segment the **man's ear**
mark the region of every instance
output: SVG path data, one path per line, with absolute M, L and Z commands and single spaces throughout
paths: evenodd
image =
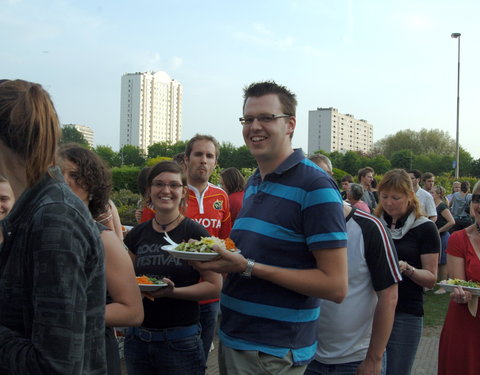
M 296 118 L 292 116 L 292 117 L 289 118 L 287 124 L 287 135 L 292 136 L 296 127 Z

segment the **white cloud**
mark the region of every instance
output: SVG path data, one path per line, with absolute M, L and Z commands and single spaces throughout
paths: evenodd
M 234 37 L 238 40 L 251 44 L 264 47 L 270 47 L 281 50 L 286 50 L 293 46 L 294 42 L 294 37 L 288 36 L 281 38 L 275 37 L 274 33 L 268 29 L 261 23 L 257 23 L 252 25 L 252 32 L 246 32 L 240 31 L 234 33 Z
M 406 23 L 407 21 L 407 27 L 412 31 L 422 31 L 430 29 L 432 26 L 432 20 L 427 17 L 418 15 L 409 15 L 411 16 L 407 16 Z
M 172 70 L 176 70 L 180 68 L 181 67 L 183 63 L 183 59 L 182 58 L 177 56 L 173 56 L 170 60 L 170 65 Z
M 303 45 L 303 51 L 305 55 L 312 57 L 321 57 L 325 56 L 325 55 L 320 48 L 314 47 L 309 45 L 305 45 L 304 47 Z

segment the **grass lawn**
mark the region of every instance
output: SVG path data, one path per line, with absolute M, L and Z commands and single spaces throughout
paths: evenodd
M 442 295 L 435 295 L 432 291 L 428 291 L 424 297 L 424 327 L 442 327 L 448 307 L 450 299 L 450 292 Z

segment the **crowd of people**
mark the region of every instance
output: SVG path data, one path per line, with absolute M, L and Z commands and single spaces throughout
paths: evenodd
M 115 327 L 126 327 L 124 351 L 127 374 L 204 374 L 218 323 L 218 362 L 221 375 L 274 374 L 378 374 L 410 375 L 422 332 L 424 295 L 440 279 L 452 278 L 480 281 L 480 182 L 470 192 L 468 183 L 455 181 L 451 195 L 435 183 L 434 174 L 402 169 L 387 171 L 377 185 L 373 168 L 366 166 L 358 171 L 357 182 L 349 174 L 340 179 L 341 190 L 333 178 L 333 165 L 326 155 L 317 154 L 306 157 L 301 149 L 294 149 L 291 142 L 296 126 L 296 96 L 289 89 L 271 81 L 254 83 L 245 88 L 240 124 L 244 141 L 259 166 L 247 183 L 238 168 L 224 168 L 220 174 L 220 187 L 209 182 L 219 159 L 220 146 L 212 135 L 197 134 L 187 142 L 185 152 L 141 171 L 137 179 L 140 195 L 136 215 L 138 223 L 124 236 L 116 207 L 110 199 L 112 184 L 110 169 L 94 152 L 74 144 L 59 146 L 60 126 L 51 98 L 40 85 L 22 80 L 1 80 L 0 91 L 0 374 L 121 374 Z M 479 343 L 478 297 L 460 287 L 454 289 L 440 340 L 438 374 L 475 374 Z M 211 236 L 233 240 L 240 252 L 232 252 L 216 246 L 217 257 L 208 262 L 177 259 L 163 248 L 172 241 L 179 243 Z M 139 291 L 135 275 L 161 279 L 164 285 L 153 291 Z

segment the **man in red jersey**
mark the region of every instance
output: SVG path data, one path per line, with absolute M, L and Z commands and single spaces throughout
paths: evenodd
M 188 201 L 185 215 L 203 225 L 211 235 L 224 239 L 229 236 L 231 229 L 231 220 L 228 196 L 225 191 L 208 182 L 216 166 L 219 154 L 219 144 L 213 136 L 196 134 L 187 144 L 184 157 L 188 184 Z M 201 334 L 206 359 L 212 343 L 219 309 L 219 300 L 200 301 L 200 321 L 202 328 Z

